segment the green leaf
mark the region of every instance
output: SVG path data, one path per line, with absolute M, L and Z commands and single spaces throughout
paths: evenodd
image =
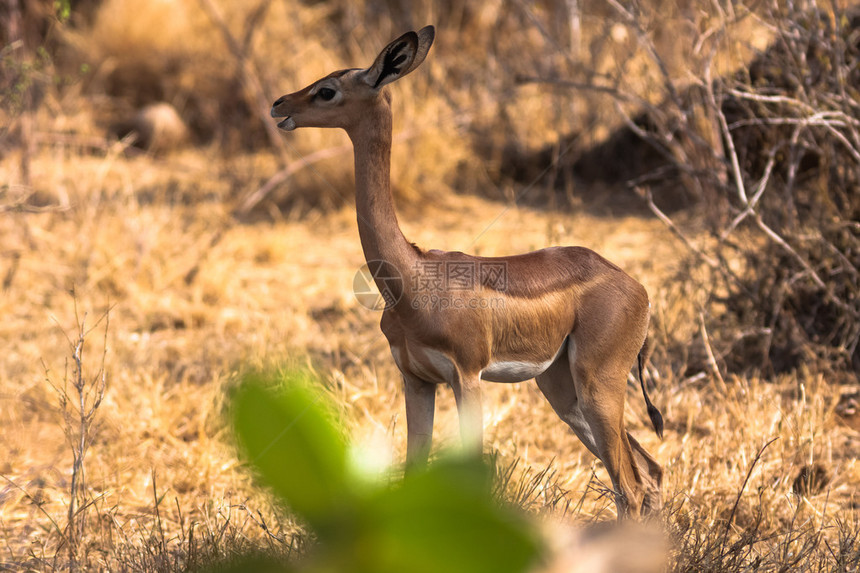
M 293 374 L 285 377 L 283 388 L 273 388 L 271 380 L 259 375 L 246 376 L 235 397 L 234 425 L 249 462 L 259 470 L 261 476 L 292 509 L 314 527 L 321 527 L 346 506 L 353 505 L 355 495 L 347 475 L 347 452 L 343 437 L 336 429 L 321 394 L 311 391 L 303 375 Z
M 433 573 L 443 571 L 447 573 L 510 573 L 526 571 L 536 563 L 541 548 L 537 537 L 523 517 L 511 510 L 501 507 L 492 499 L 489 489 L 490 474 L 480 460 L 450 460 L 437 462 L 423 473 L 408 476 L 403 483 L 368 500 L 360 517 L 360 533 L 355 540 L 356 547 L 352 549 L 350 572 L 393 573 L 407 571 L 411 573 Z
M 479 458 L 442 460 L 392 486 L 362 484 L 349 470 L 346 446 L 318 392 L 313 392 L 300 374 L 287 377 L 283 388 L 273 392 L 272 380 L 259 376 L 248 376 L 235 396 L 235 427 L 250 462 L 285 502 L 314 528 L 319 543 L 305 559 L 301 570 L 307 573 L 520 573 L 535 565 L 542 549 L 537 535 L 522 515 L 497 504 L 490 493 L 491 473 Z

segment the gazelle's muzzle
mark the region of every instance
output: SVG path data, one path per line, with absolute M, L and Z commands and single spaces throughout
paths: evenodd
M 283 96 L 275 101 L 271 109 L 270 113 L 273 118 L 286 118 L 277 124 L 279 128 L 289 131 L 293 130 L 297 127 L 295 122 L 288 111 L 282 108 L 286 107 L 286 96 Z

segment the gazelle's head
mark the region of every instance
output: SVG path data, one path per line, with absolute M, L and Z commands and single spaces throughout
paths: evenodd
M 281 97 L 272 105 L 271 114 L 273 118 L 286 118 L 277 124 L 282 129 L 290 131 L 298 127 L 338 127 L 347 129 L 360 119 L 367 106 L 379 97 L 384 86 L 408 74 L 423 62 L 434 40 L 435 30 L 431 25 L 416 32 L 410 31 L 393 41 L 383 49 L 368 69 L 347 69 L 334 72 L 299 91 Z

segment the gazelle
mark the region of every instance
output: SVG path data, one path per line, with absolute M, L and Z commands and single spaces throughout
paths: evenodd
M 390 186 L 390 154 L 392 142 L 391 96 L 385 87 L 416 69 L 427 56 L 436 31 L 432 26 L 402 35 L 383 49 L 369 68 L 338 70 L 299 91 L 278 98 L 270 113 L 287 132 L 300 127 L 339 127 L 346 131 L 354 146 L 356 201 L 360 241 L 370 270 L 387 303 L 380 324 L 404 381 L 407 422 L 407 467 L 426 462 L 431 445 L 437 384 L 448 384 L 454 391 L 465 446 L 482 450 L 481 380 L 510 383 L 534 379 L 559 417 L 568 424 L 589 450 L 603 462 L 611 478 L 619 517 L 639 515 L 661 507 L 662 467 L 625 429 L 624 418 L 627 375 L 639 355 L 640 382 L 653 427 L 662 436 L 662 416 L 649 400 L 642 378 L 641 353 L 648 329 L 650 304 L 644 287 L 602 256 L 583 247 L 553 247 L 521 255 L 502 257 L 476 257 L 459 252 L 425 251 L 406 241 L 396 218 Z

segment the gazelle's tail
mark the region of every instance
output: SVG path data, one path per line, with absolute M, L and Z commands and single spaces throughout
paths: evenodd
M 661 438 L 663 437 L 663 429 L 664 423 L 662 415 L 656 406 L 654 406 L 649 397 L 644 382 L 643 372 L 648 350 L 649 342 L 647 336 L 638 355 L 638 367 L 640 383 L 647 409 L 648 414 L 657 435 Z

